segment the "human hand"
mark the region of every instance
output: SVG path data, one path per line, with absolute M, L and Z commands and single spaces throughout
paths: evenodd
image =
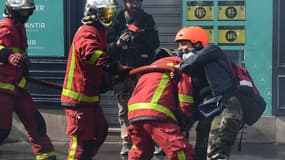
M 29 64 L 28 57 L 26 55 L 19 53 L 12 53 L 14 54 L 10 54 L 8 58 L 8 62 L 13 65 L 20 68 L 23 67 L 27 67 Z
M 179 70 L 178 67 L 180 66 L 176 67 L 178 66 L 174 66 L 175 68 L 175 70 L 174 71 L 169 73 L 171 79 L 173 79 L 177 81 L 179 81 L 181 77 L 181 73 L 182 74 Z
M 129 32 L 125 32 L 121 34 L 117 42 L 116 43 L 117 46 L 121 47 L 127 43 L 130 39 L 131 38 L 131 34 Z

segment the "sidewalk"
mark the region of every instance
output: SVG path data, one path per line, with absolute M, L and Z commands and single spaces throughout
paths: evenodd
M 262 142 L 254 143 L 256 142 L 251 140 L 249 136 L 242 144 L 242 152 L 238 152 L 238 144 L 239 138 L 237 138 L 236 145 L 233 146 L 232 151 L 232 155 L 231 160 L 285 160 L 285 144 L 266 143 L 261 141 Z M 0 146 L 0 160 L 35 160 L 34 156 L 32 152 L 31 145 L 27 141 L 26 135 L 20 132 L 14 130 L 7 140 Z M 119 154 L 121 148 L 120 141 L 120 132 L 119 128 L 110 128 L 108 136 L 105 142 L 95 158 L 92 160 L 127 160 L 127 157 L 121 157 Z M 55 147 L 55 151 L 57 155 L 57 160 L 64 160 L 67 154 L 68 144 L 68 139 L 63 135 L 66 138 L 62 138 L 62 140 L 54 140 L 53 143 Z M 151 160 L 168 160 L 163 156 L 156 156 Z M 194 140 L 193 133 L 190 137 L 190 144 Z
M 256 144 L 252 143 L 251 144 L 247 143 L 242 145 L 242 152 L 237 152 L 237 146 L 233 146 L 233 154 L 230 160 L 285 160 L 285 145 L 269 144 L 260 143 Z M 0 146 L 0 160 L 34 160 L 34 156 L 33 156 L 30 144 L 24 141 L 20 142 L 7 142 Z M 122 157 L 119 155 L 120 147 L 120 143 L 116 142 L 106 142 L 102 147 L 99 152 L 97 156 L 92 160 L 127 160 L 127 157 Z M 68 142 L 53 142 L 57 156 L 57 160 L 64 160 L 67 153 Z M 156 156 L 151 160 L 168 160 L 163 156 Z

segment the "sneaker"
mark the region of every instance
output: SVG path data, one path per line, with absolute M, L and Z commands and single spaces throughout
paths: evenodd
M 224 155 L 222 154 L 218 154 L 218 153 L 214 155 L 211 157 L 207 157 L 211 160 L 229 160 L 229 156 Z
M 122 146 L 120 153 L 122 155 L 127 155 L 130 149 L 129 145 L 127 143 L 123 143 Z
M 155 149 L 153 153 L 155 154 L 153 155 L 159 155 L 164 154 L 164 153 L 160 146 L 156 145 L 155 144 Z

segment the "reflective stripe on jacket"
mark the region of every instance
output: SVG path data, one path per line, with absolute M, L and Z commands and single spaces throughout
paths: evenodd
M 169 73 L 154 72 L 150 72 L 145 74 L 140 77 L 135 88 L 131 97 L 128 103 L 128 118 L 130 122 L 141 120 L 158 120 L 173 121 L 177 121 L 177 113 L 178 111 L 190 118 L 191 118 L 192 114 L 192 106 L 193 102 L 192 91 L 192 84 L 191 77 L 185 74 L 182 74 L 178 82 L 175 82 L 175 80 L 170 78 Z M 173 66 L 178 64 L 182 61 L 176 57 L 167 57 L 169 58 L 164 58 L 157 61 L 151 65 L 164 64 L 169 66 L 172 62 Z
M 17 53 L 26 54 L 27 42 L 26 31 L 24 25 L 24 24 L 14 22 L 11 18 L 5 18 L 0 21 L 0 49 L 7 48 L 13 53 Z M 27 72 L 28 72 L 27 68 L 21 68 L 14 66 L 10 64 L 7 64 L 0 62 L 0 92 L 16 93 L 16 87 L 25 88 L 27 83 L 26 77 L 25 77 Z
M 101 68 L 103 61 L 109 56 L 105 53 L 106 49 L 105 29 L 99 26 L 95 25 L 82 25 L 78 30 L 75 35 L 69 53 L 67 65 L 66 69 L 66 73 L 61 96 L 61 101 L 63 105 L 74 106 L 82 104 L 93 104 L 99 102 L 99 95 L 103 72 Z

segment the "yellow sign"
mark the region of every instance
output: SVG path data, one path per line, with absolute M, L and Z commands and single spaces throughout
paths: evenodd
M 219 1 L 218 4 L 218 20 L 245 20 L 246 14 L 245 2 L 243 1 Z
M 218 27 L 218 44 L 225 45 L 238 45 L 245 44 L 245 30 L 244 26 L 222 26 Z
M 202 28 L 203 28 L 207 31 L 209 39 L 209 43 L 214 43 L 214 33 L 213 26 L 202 26 Z
M 213 20 L 214 18 L 214 14 L 213 1 L 190 1 L 192 2 L 187 2 L 187 21 L 202 21 Z

